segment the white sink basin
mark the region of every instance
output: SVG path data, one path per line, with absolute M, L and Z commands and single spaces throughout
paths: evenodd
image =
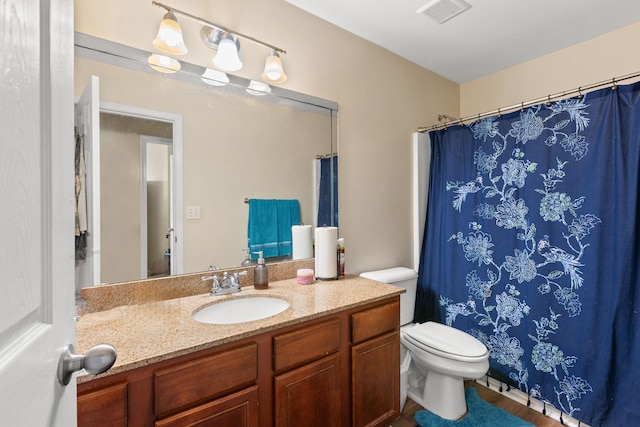
M 205 307 L 193 314 L 194 320 L 204 323 L 215 324 L 230 324 L 246 322 L 257 320 L 269 317 L 280 313 L 287 309 L 290 305 L 287 301 L 279 298 L 263 297 L 246 297 L 240 298 L 229 299 Z

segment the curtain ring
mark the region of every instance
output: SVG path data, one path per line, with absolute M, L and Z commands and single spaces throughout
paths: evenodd
M 584 96 L 581 92 L 581 87 L 579 87 L 578 90 L 578 99 L 581 100 L 585 97 Z
M 498 115 L 498 118 L 501 118 L 501 110 L 499 107 L 497 111 Z
M 521 112 L 524 111 L 524 102 L 521 102 L 521 111 L 520 109 Z
M 552 103 L 551 101 L 551 97 L 549 93 L 548 98 L 548 100 L 546 104 L 549 107 L 551 107 Z
M 616 90 L 617 88 L 616 80 L 615 77 L 612 80 L 612 90 Z

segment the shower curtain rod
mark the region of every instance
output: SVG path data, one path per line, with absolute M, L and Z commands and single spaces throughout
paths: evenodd
M 589 91 L 595 89 L 609 86 L 615 89 L 619 82 L 640 77 L 640 71 L 619 77 L 615 77 L 610 80 L 603 81 L 585 86 L 581 86 L 576 89 L 566 91 L 520 103 L 483 113 L 454 120 L 448 123 L 440 124 L 424 127 L 419 127 L 416 132 L 423 133 L 433 130 L 446 129 L 449 125 L 453 125 L 457 124 L 461 125 L 466 122 L 492 116 L 497 114 L 499 116 L 503 113 L 537 104 L 545 101 L 549 102 L 553 100 L 577 93 L 581 96 L 584 91 Z M 450 118 L 450 116 L 444 115 L 439 115 L 439 117 Z

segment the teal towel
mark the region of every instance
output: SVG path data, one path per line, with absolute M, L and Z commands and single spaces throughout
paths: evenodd
M 291 226 L 300 224 L 300 213 L 298 200 L 256 199 L 249 199 L 248 240 L 252 260 L 259 256 L 253 252 L 262 251 L 264 258 L 292 255 L 292 241 Z

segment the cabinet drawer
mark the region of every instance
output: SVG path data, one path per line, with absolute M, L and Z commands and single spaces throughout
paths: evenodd
M 336 318 L 324 322 L 303 328 L 287 333 L 275 336 L 273 339 L 274 363 L 274 370 L 278 371 L 292 367 L 318 358 L 322 356 L 339 350 L 340 344 L 340 320 Z
M 121 383 L 77 395 L 77 406 L 78 416 L 77 418 L 78 426 L 82 427 L 119 426 L 123 427 L 127 426 L 127 383 Z
M 257 377 L 257 344 L 253 343 L 240 347 L 222 352 L 164 369 L 156 371 L 154 375 L 156 416 L 161 417 L 172 411 L 202 402 L 223 393 L 244 387 L 256 381 Z
M 353 343 L 358 343 L 379 335 L 396 330 L 399 326 L 399 308 L 400 310 L 399 297 L 394 302 L 359 312 L 356 313 L 351 316 L 351 327 L 352 325 L 351 338 Z

